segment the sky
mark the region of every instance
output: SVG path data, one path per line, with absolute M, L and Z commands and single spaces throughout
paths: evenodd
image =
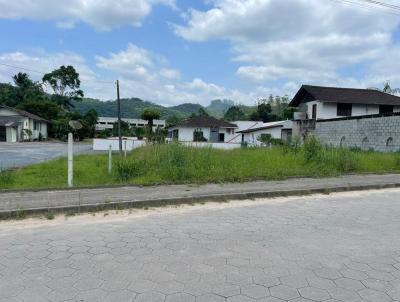
M 80 74 L 83 89 L 86 96 L 105 100 L 116 99 L 115 79 L 120 81 L 122 98 L 137 97 L 164 105 L 171 106 L 188 102 L 206 105 L 213 99 L 230 99 L 239 104 L 253 104 L 259 99 L 270 95 L 293 96 L 302 84 L 363 88 L 382 87 L 385 81 L 389 81 L 393 87 L 400 87 L 400 10 L 392 10 L 369 4 L 361 0 L 294 0 L 65 0 L 0 0 L 0 82 L 11 82 L 11 76 L 20 71 L 25 71 L 35 80 L 40 80 L 43 74 L 63 65 L 73 65 Z M 389 4 L 400 5 L 400 0 L 381 0 Z

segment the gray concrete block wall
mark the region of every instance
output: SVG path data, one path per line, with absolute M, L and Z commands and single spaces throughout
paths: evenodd
M 400 116 L 387 116 L 385 117 L 380 117 L 357 119 L 339 120 L 333 121 L 317 122 L 314 134 L 322 143 L 336 147 L 358 147 L 364 150 L 371 150 L 386 152 L 400 151 Z

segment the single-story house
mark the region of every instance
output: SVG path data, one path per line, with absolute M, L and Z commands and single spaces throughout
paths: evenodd
M 50 122 L 45 119 L 33 114 L 26 111 L 10 107 L 4 105 L 0 105 L 0 141 L 7 142 L 18 142 L 28 140 L 37 140 L 40 138 L 47 139 L 48 135 L 48 123 Z
M 400 112 L 400 97 L 388 94 L 377 90 L 369 89 L 344 88 L 303 85 L 296 94 L 288 106 L 293 107 L 297 107 L 299 111 L 304 114 L 301 119 L 311 119 L 316 120 L 369 115 L 378 114 L 388 114 L 396 112 Z M 297 115 L 299 118 L 301 115 Z
M 176 140 L 180 142 L 200 142 L 223 143 L 229 142 L 235 135 L 235 129 L 237 129 L 237 124 L 230 123 L 208 116 L 196 116 L 182 121 L 168 128 L 168 136 L 169 140 Z
M 236 132 L 241 135 L 241 140 L 242 144 L 246 144 L 250 146 L 262 146 L 260 139 L 262 135 L 267 134 L 271 136 L 271 138 L 280 139 L 286 141 L 290 139 L 292 134 L 292 121 L 288 120 L 284 121 L 281 121 L 265 123 L 261 126 L 240 131 Z

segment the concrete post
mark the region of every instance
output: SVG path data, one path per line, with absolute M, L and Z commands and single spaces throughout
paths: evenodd
M 125 160 L 127 157 L 127 142 L 128 141 L 124 140 L 124 154 Z
M 109 153 L 108 168 L 108 173 L 111 174 L 112 170 L 112 145 L 109 145 Z
M 68 135 L 68 187 L 72 187 L 73 185 L 73 135 L 74 134 L 70 133 Z

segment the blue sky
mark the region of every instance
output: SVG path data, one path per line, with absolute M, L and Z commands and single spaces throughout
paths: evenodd
M 73 64 L 81 74 L 82 84 L 87 96 L 107 100 L 115 97 L 115 87 L 110 82 L 120 79 L 122 97 L 139 97 L 165 105 L 174 105 L 185 102 L 208 104 L 210 100 L 217 98 L 228 98 L 240 103 L 250 104 L 270 94 L 292 96 L 301 84 L 307 84 L 354 87 L 381 87 L 384 81 L 389 80 L 393 86 L 400 86 L 400 47 L 400 14 L 363 4 L 361 0 L 353 0 L 361 5 L 345 5 L 339 1 L 327 0 L 130 0 L 113 1 L 109 0 L 73 0 L 67 1 L 35 0 L 25 0 L 14 3 L 4 0 L 0 0 L 0 64 L 12 65 L 45 72 L 64 64 Z M 0 65 L 0 81 L 8 82 L 17 69 Z M 41 73 L 31 72 L 32 79 L 39 80 Z

